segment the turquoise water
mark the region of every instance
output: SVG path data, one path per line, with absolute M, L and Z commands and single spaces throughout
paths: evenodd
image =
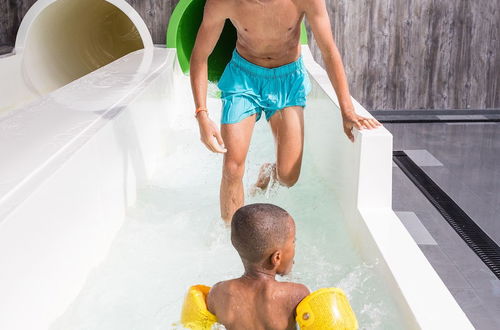
M 206 151 L 199 141 L 197 128 L 190 113 L 172 130 L 171 140 L 172 150 L 158 163 L 158 170 L 148 186 L 139 191 L 137 204 L 129 209 L 127 217 L 113 244 L 106 260 L 93 271 L 78 297 L 63 315 L 53 325 L 51 329 L 177 329 L 183 297 L 187 288 L 193 284 L 212 285 L 218 281 L 240 276 L 243 271 L 241 263 L 229 240 L 229 231 L 219 218 L 218 197 L 222 157 Z M 284 207 L 294 217 L 297 227 L 297 249 L 293 273 L 284 279 L 305 283 L 311 290 L 333 286 L 343 288 L 350 299 L 362 329 L 401 329 L 403 323 L 397 309 L 376 270 L 377 264 L 367 264 L 358 256 L 346 231 L 339 207 L 333 194 L 322 180 L 314 175 L 315 168 L 310 156 L 313 150 L 305 149 L 303 170 L 299 182 L 292 188 L 279 187 L 270 191 L 268 196 L 261 194 L 254 197 L 247 196 L 247 202 L 270 202 Z M 261 163 L 274 160 L 273 138 L 265 121 L 260 121 L 256 128 L 248 158 L 244 183 L 247 188 L 254 184 Z M 210 99 L 212 108 L 219 106 L 216 100 Z M 184 113 L 174 115 L 184 118 Z

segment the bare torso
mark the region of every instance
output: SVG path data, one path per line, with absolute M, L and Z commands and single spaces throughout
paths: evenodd
M 297 305 L 304 296 L 304 286 L 299 284 L 286 282 L 268 281 L 249 282 L 242 279 L 235 279 L 219 283 L 211 289 L 208 299 L 208 306 L 210 311 L 216 315 L 220 323 L 224 325 L 228 330 L 235 329 L 242 330 L 246 329 L 251 330 L 271 330 L 296 329 L 295 314 L 295 309 Z
M 269 68 L 280 66 L 297 60 L 300 55 L 300 26 L 304 13 L 299 7 L 296 0 L 229 0 L 232 1 L 232 8 L 230 12 L 229 18 L 237 30 L 237 40 L 236 47 L 239 54 L 252 63 Z

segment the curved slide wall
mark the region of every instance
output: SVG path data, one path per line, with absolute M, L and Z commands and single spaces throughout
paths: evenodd
M 8 77 L 0 82 L 0 112 L 17 107 L 55 90 L 129 53 L 142 48 L 153 48 L 152 40 L 146 25 L 135 11 L 123 0 L 39 0 L 34 4 L 25 17 L 19 29 L 13 54 L 5 56 L 0 60 L 0 71 Z

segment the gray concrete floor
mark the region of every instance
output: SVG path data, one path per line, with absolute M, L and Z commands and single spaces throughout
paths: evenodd
M 383 125 L 394 135 L 394 150 L 403 150 L 491 237 L 500 244 L 500 123 L 427 123 L 391 124 L 387 123 Z M 393 208 L 443 281 L 476 328 L 481 330 L 500 329 L 500 281 L 464 242 L 439 213 L 398 167 L 393 165 Z

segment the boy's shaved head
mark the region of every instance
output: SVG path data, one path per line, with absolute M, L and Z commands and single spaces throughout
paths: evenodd
M 258 262 L 264 259 L 268 253 L 272 253 L 276 249 L 282 247 L 290 236 L 294 223 L 290 215 L 283 209 L 275 205 L 262 203 L 257 203 L 244 206 L 237 210 L 232 217 L 231 230 L 231 241 L 241 257 L 251 262 Z

